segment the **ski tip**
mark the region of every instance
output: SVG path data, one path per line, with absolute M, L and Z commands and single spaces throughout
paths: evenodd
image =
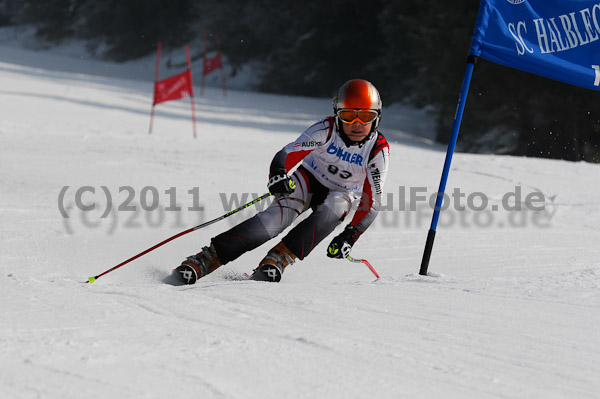
M 95 277 L 89 277 L 88 280 L 89 283 L 94 283 L 96 279 Z

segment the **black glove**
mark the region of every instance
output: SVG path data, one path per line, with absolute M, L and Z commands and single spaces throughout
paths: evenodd
M 346 257 L 350 254 L 352 247 L 360 235 L 359 231 L 354 226 L 348 225 L 344 230 L 344 231 L 334 238 L 329 245 L 327 251 L 327 256 L 331 258 L 341 259 Z
M 271 176 L 267 185 L 270 193 L 278 197 L 290 194 L 294 192 L 296 186 L 293 180 L 287 175 L 286 171 L 282 169 L 278 173 Z

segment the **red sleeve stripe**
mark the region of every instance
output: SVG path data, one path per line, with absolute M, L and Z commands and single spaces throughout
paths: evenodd
M 376 148 L 375 149 L 372 153 L 375 155 L 381 150 L 386 147 L 389 148 L 389 144 L 387 142 L 382 144 Z
M 293 152 L 287 155 L 284 165 L 286 171 L 289 171 L 296 165 L 312 151 L 309 150 L 305 150 L 301 151 Z
M 370 153 L 369 160 L 369 161 L 373 159 L 377 154 L 378 152 L 387 147 L 389 150 L 389 144 L 385 138 L 381 133 L 379 133 L 377 139 L 377 140 L 373 148 Z
M 388 148 L 389 148 L 389 144 L 387 142 L 380 145 L 372 150 L 369 159 L 370 162 L 378 153 L 380 151 L 387 147 Z
M 369 213 L 373 203 L 373 199 L 371 185 L 369 181 L 367 176 L 364 183 L 363 188 L 363 193 L 357 210 L 350 224 L 355 226 L 361 222 L 366 216 Z

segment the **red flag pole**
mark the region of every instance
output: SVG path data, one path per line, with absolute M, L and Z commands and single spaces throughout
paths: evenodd
M 156 82 L 158 81 L 159 71 L 160 58 L 161 48 L 161 43 L 159 40 L 157 47 L 157 58 L 155 71 L 154 84 L 154 92 L 156 89 Z M 153 101 L 151 111 L 151 117 L 150 121 L 149 134 L 153 133 L 152 132 L 153 124 L 154 113 L 155 101 L 155 95 L 153 92 Z
M 222 62 L 222 59 L 220 63 L 221 76 L 223 92 L 224 97 L 227 97 L 226 83 L 224 70 Z M 219 35 L 217 32 L 216 36 L 216 40 L 217 52 L 220 58 L 220 44 Z
M 192 111 L 193 129 L 194 138 L 198 137 L 197 136 L 196 129 L 195 106 L 195 103 L 193 91 L 193 85 L 191 69 L 191 62 L 189 53 L 189 49 L 188 45 L 185 46 L 186 54 L 187 66 L 190 82 L 190 95 Z

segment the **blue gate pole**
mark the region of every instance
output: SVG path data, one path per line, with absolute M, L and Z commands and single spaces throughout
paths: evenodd
M 469 55 L 460 95 L 453 125 L 441 179 L 438 191 L 432 220 L 425 247 L 419 274 L 422 275 L 427 275 L 428 268 L 439 218 L 439 214 L 442 207 L 447 179 L 449 174 L 452 158 L 455 148 L 465 106 L 472 76 L 475 64 L 477 60 L 477 56 Z

